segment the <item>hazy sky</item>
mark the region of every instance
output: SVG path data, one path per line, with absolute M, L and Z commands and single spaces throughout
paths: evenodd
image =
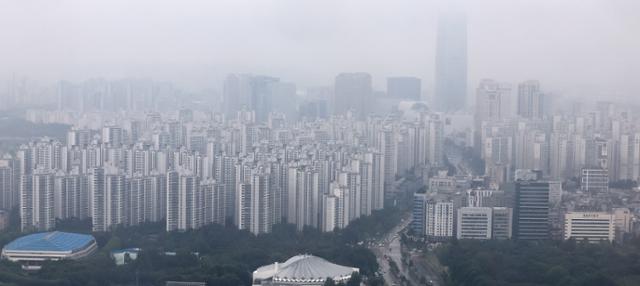
M 75 80 L 98 76 L 113 78 L 132 76 L 174 80 L 193 87 L 218 87 L 223 76 L 230 72 L 251 72 L 271 75 L 306 86 L 331 84 L 335 75 L 343 71 L 364 71 L 372 73 L 376 88 L 383 88 L 386 76 L 409 75 L 421 77 L 428 92 L 433 89 L 435 22 L 444 1 L 363 0 L 323 1 L 288 0 L 272 1 L 205 1 L 113 0 L 107 1 L 67 0 L 0 0 L 0 78 L 8 78 L 12 73 L 49 81 L 65 78 Z M 640 97 L 640 0 L 476 0 L 467 2 L 470 88 L 475 88 L 479 79 L 486 77 L 513 82 L 529 79 L 540 79 L 543 85 L 555 91 L 575 94 L 582 90 L 591 90 L 595 93 Z

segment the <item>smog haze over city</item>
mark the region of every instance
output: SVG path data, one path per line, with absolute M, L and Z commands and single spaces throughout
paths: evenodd
M 331 0 L 197 1 L 0 0 L 0 285 L 337 286 L 640 285 L 640 14 L 640 0 L 446 0 L 430 1 Z
M 180 82 L 193 88 L 213 87 L 220 88 L 222 79 L 230 72 L 247 72 L 274 75 L 305 86 L 327 85 L 337 73 L 347 71 L 367 71 L 374 77 L 374 86 L 382 87 L 384 77 L 407 74 L 423 78 L 427 92 L 433 92 L 437 14 L 455 1 L 316 1 L 120 1 L 3 1 L 0 32 L 3 36 L 0 57 L 3 67 L 0 77 L 7 79 L 15 74 L 49 82 L 64 79 L 83 80 L 94 77 L 146 77 Z M 481 1 L 456 1 L 468 14 L 469 83 L 475 83 L 484 78 L 497 78 L 508 81 L 542 80 L 554 90 L 574 96 L 613 96 L 625 98 L 625 94 L 636 93 L 640 87 L 636 76 L 640 70 L 640 20 L 636 12 L 640 7 L 637 0 L 596 0 L 530 1 L 485 0 Z

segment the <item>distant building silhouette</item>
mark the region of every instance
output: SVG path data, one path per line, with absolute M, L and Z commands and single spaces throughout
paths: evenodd
M 411 77 L 388 77 L 387 80 L 387 96 L 393 98 L 412 100 L 420 101 L 421 95 L 421 81 L 419 78 Z
M 273 77 L 241 74 L 240 75 L 230 74 L 226 79 L 224 83 L 223 94 L 223 103 L 225 114 L 229 117 L 235 116 L 237 112 L 243 109 L 255 111 L 256 121 L 265 123 L 272 108 L 272 98 L 271 85 L 279 82 L 279 79 Z
M 464 13 L 451 11 L 443 13 L 439 16 L 437 35 L 436 58 L 435 91 L 434 105 L 436 110 L 446 112 L 453 112 L 464 108 L 466 104 L 467 88 L 467 40 L 466 17 Z
M 545 112 L 544 107 L 545 106 L 544 99 L 545 101 L 544 95 L 540 90 L 540 86 L 539 82 L 534 80 L 530 80 L 522 83 L 518 85 L 518 98 L 517 115 L 526 118 L 541 119 L 544 115 Z
M 345 114 L 349 111 L 353 111 L 355 116 L 359 118 L 364 118 L 371 110 L 373 98 L 372 93 L 372 81 L 371 76 L 367 73 L 342 73 L 335 77 L 335 91 L 333 105 L 333 113 L 338 115 Z

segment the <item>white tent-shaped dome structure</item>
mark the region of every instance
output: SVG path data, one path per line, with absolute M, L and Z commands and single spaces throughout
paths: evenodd
M 331 278 L 337 282 L 341 281 L 345 282 L 350 279 L 353 272 L 359 272 L 358 268 L 343 266 L 332 263 L 322 258 L 311 255 L 298 255 L 289 259 L 283 263 L 278 262 L 260 267 L 253 272 L 253 285 L 267 285 L 271 286 L 286 285 L 318 285 L 322 286 L 327 278 Z

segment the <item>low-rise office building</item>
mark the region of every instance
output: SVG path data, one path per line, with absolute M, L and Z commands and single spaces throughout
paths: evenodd
M 492 226 L 492 239 L 510 239 L 512 235 L 512 209 L 505 207 L 493 207 Z
M 492 233 L 492 208 L 484 207 L 463 207 L 458 209 L 457 218 L 457 239 L 491 239 Z
M 613 241 L 615 238 L 615 218 L 613 214 L 602 212 L 570 212 L 565 214 L 564 239 L 573 239 L 577 241 L 587 241 L 591 243 L 595 243 L 603 241 Z

